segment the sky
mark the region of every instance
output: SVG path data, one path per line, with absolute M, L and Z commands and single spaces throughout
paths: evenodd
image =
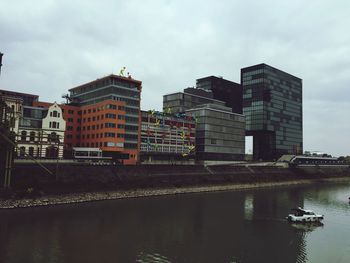
M 132 77 L 143 82 L 142 99 L 142 109 L 162 110 L 162 98 L 164 94 L 181 91 L 185 88 L 194 86 L 197 78 L 215 75 L 240 83 L 240 68 L 265 63 L 303 79 L 303 122 L 304 150 L 325 152 L 335 156 L 350 155 L 350 1 L 346 0 L 224 0 L 218 1 L 162 0 L 93 0 L 0 0 L 0 52 L 4 53 L 0 82 L 0 89 L 12 90 L 40 95 L 40 101 L 63 102 L 61 96 L 73 87 L 113 73 L 117 74 L 124 65 Z

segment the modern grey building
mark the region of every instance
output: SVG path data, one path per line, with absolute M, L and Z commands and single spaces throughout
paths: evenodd
M 212 91 L 208 90 L 191 88 L 184 89 L 184 92 L 179 92 L 168 94 L 163 96 L 163 111 L 167 112 L 169 111 L 172 113 L 182 113 L 198 105 L 211 103 L 212 104 L 225 105 L 225 102 L 218 100 L 214 99 Z
M 186 114 L 191 115 L 196 119 L 196 160 L 215 160 L 224 161 L 243 160 L 245 153 L 245 119 L 243 115 L 232 112 L 231 108 L 218 104 L 203 104 L 186 111 Z
M 300 154 L 303 150 L 303 133 L 302 100 L 302 79 L 265 64 L 259 64 L 241 69 L 241 83 L 243 87 L 243 113 L 246 118 L 246 136 L 253 136 L 253 159 L 271 160 L 279 158 L 282 154 Z

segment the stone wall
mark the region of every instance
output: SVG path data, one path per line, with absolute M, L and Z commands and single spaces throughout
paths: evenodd
M 154 187 L 158 188 L 167 187 L 172 187 L 234 183 L 278 182 L 282 181 L 308 179 L 320 179 L 324 178 L 350 176 L 350 167 L 323 167 L 287 168 L 268 166 L 243 166 L 221 165 L 212 166 L 192 165 L 147 165 L 125 166 L 95 166 L 84 164 L 74 163 L 45 164 L 45 167 L 52 172 L 50 173 L 36 164 L 17 163 L 12 173 L 12 181 L 11 185 L 13 191 L 26 191 L 29 187 L 38 192 L 55 194 L 93 191 L 144 188 Z

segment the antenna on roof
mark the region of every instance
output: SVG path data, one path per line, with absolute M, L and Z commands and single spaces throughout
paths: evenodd
M 66 104 L 70 104 L 69 103 L 71 100 L 70 96 L 68 94 L 64 94 L 63 93 L 62 98 L 66 99 Z

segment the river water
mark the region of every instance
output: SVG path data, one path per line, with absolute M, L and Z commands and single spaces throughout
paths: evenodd
M 350 195 L 350 182 L 343 182 L 256 190 L 191 194 L 86 203 L 75 205 L 68 205 L 0 211 L 0 262 L 5 263 L 26 262 L 44 263 L 53 262 L 174 262 L 215 263 L 254 262 L 350 262 L 350 205 L 348 199 Z M 308 208 L 325 215 L 324 225 L 316 227 L 293 226 L 284 220 L 290 209 L 297 206 Z

